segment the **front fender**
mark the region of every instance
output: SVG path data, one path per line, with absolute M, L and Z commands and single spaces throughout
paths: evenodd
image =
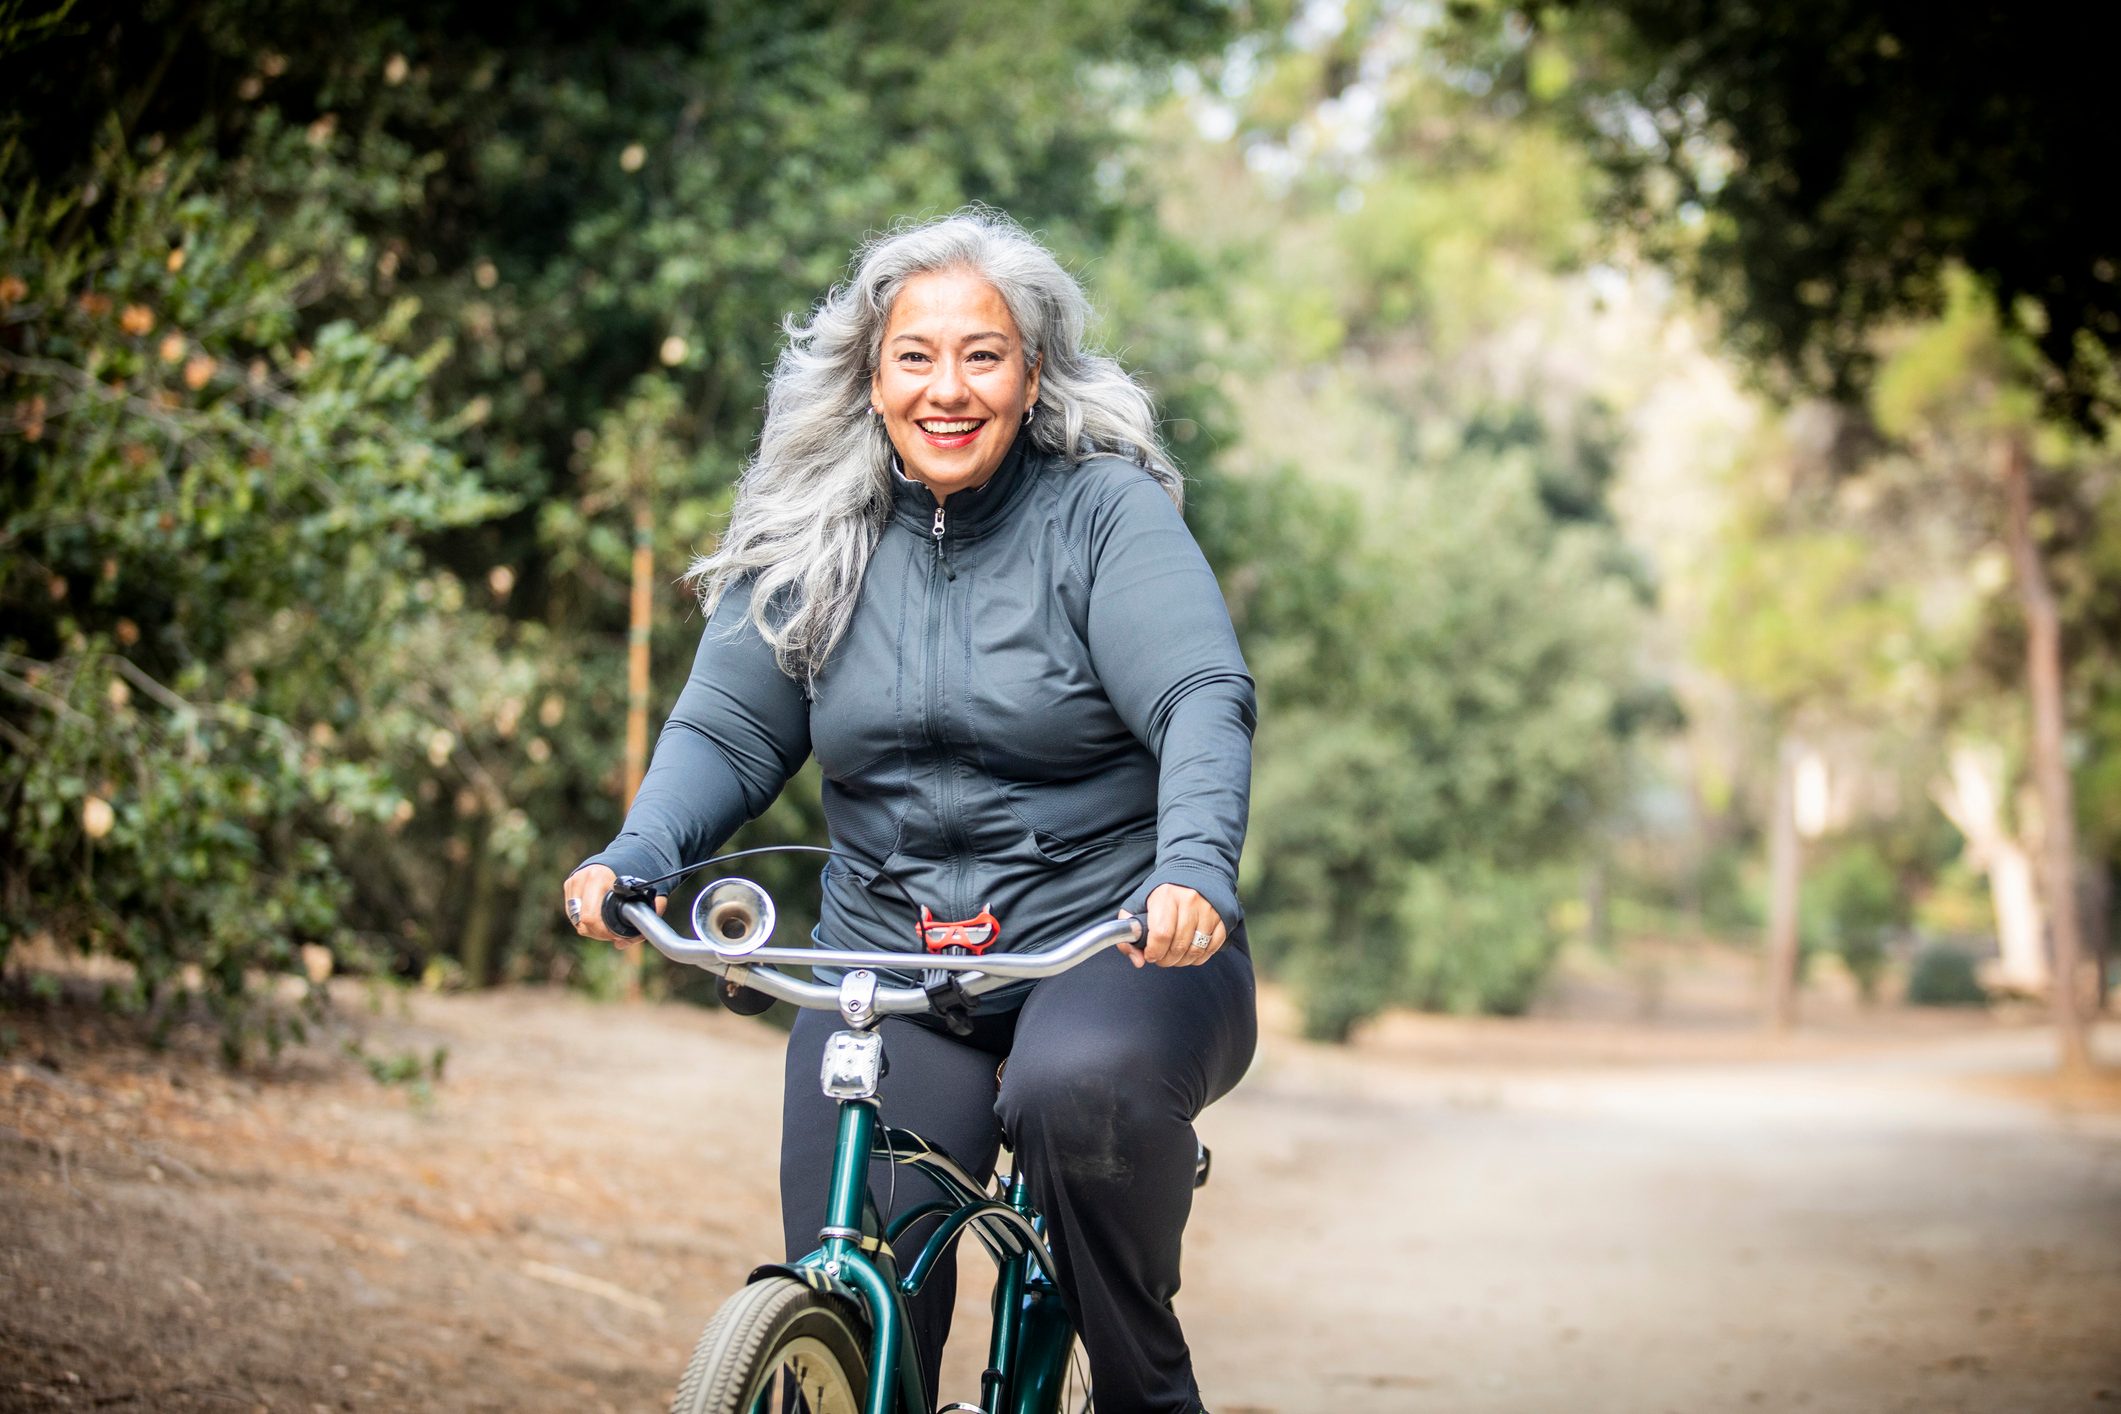
M 909 1325 L 896 1306 L 883 1312 L 856 1287 L 818 1267 L 799 1262 L 760 1265 L 749 1274 L 746 1284 L 776 1277 L 789 1277 L 816 1291 L 836 1296 L 862 1317 L 871 1339 L 871 1409 L 923 1410 L 929 1408 Z M 893 1290 L 888 1280 L 865 1261 L 860 1269 L 876 1282 L 876 1302 L 892 1300 Z M 886 1390 L 896 1391 L 896 1402 L 887 1394 Z
M 763 1264 L 752 1270 L 745 1279 L 747 1285 L 778 1276 L 789 1277 L 817 1291 L 833 1295 L 847 1302 L 856 1310 L 866 1312 L 866 1304 L 855 1288 L 840 1279 L 827 1274 L 822 1268 L 794 1263 Z

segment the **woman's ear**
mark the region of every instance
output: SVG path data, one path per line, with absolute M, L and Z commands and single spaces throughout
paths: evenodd
M 1038 399 L 1042 358 L 1042 354 L 1032 358 L 1028 374 L 1026 399 L 1027 406 L 1034 405 Z

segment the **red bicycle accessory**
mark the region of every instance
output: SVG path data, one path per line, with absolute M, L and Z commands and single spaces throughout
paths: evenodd
M 928 952 L 940 953 L 952 948 L 958 948 L 975 955 L 983 954 L 999 940 L 1000 924 L 986 907 L 972 919 L 954 922 L 934 920 L 929 908 L 922 906 L 918 933 Z

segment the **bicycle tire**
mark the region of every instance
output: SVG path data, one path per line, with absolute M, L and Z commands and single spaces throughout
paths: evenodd
M 771 1277 L 747 1286 L 727 1301 L 704 1329 L 670 1407 L 673 1414 L 780 1414 L 861 1414 L 868 1394 L 867 1337 L 862 1321 L 844 1302 L 787 1277 Z

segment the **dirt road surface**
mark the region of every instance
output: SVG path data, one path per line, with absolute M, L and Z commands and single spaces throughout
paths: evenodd
M 1335 1411 L 1889 1414 L 2121 1410 L 2121 1109 L 2108 1093 L 2059 1102 L 2042 1080 L 2052 1043 L 2032 1026 L 1901 1014 L 1873 1027 L 1825 1027 L 1773 1044 L 1744 1030 L 1568 1018 L 1490 1024 L 1398 1017 L 1348 1051 L 1307 1046 L 1273 1025 L 1247 1084 L 1203 1118 L 1217 1173 L 1195 1207 L 1181 1307 L 1216 1414 Z M 603 1006 L 549 991 L 394 1001 L 373 1018 L 347 993 L 351 1030 L 256 1075 L 221 1070 L 200 1039 L 154 1054 L 84 1009 L 28 1005 L 0 1018 L 0 1410 L 646 1410 L 665 1400 L 701 1322 L 772 1244 L 779 1036 L 750 1021 L 676 1006 Z M 431 1105 L 376 1081 L 332 1047 L 354 1033 L 371 1056 L 449 1054 Z M 947 1397 L 969 1398 L 977 1352 L 958 1342 Z

